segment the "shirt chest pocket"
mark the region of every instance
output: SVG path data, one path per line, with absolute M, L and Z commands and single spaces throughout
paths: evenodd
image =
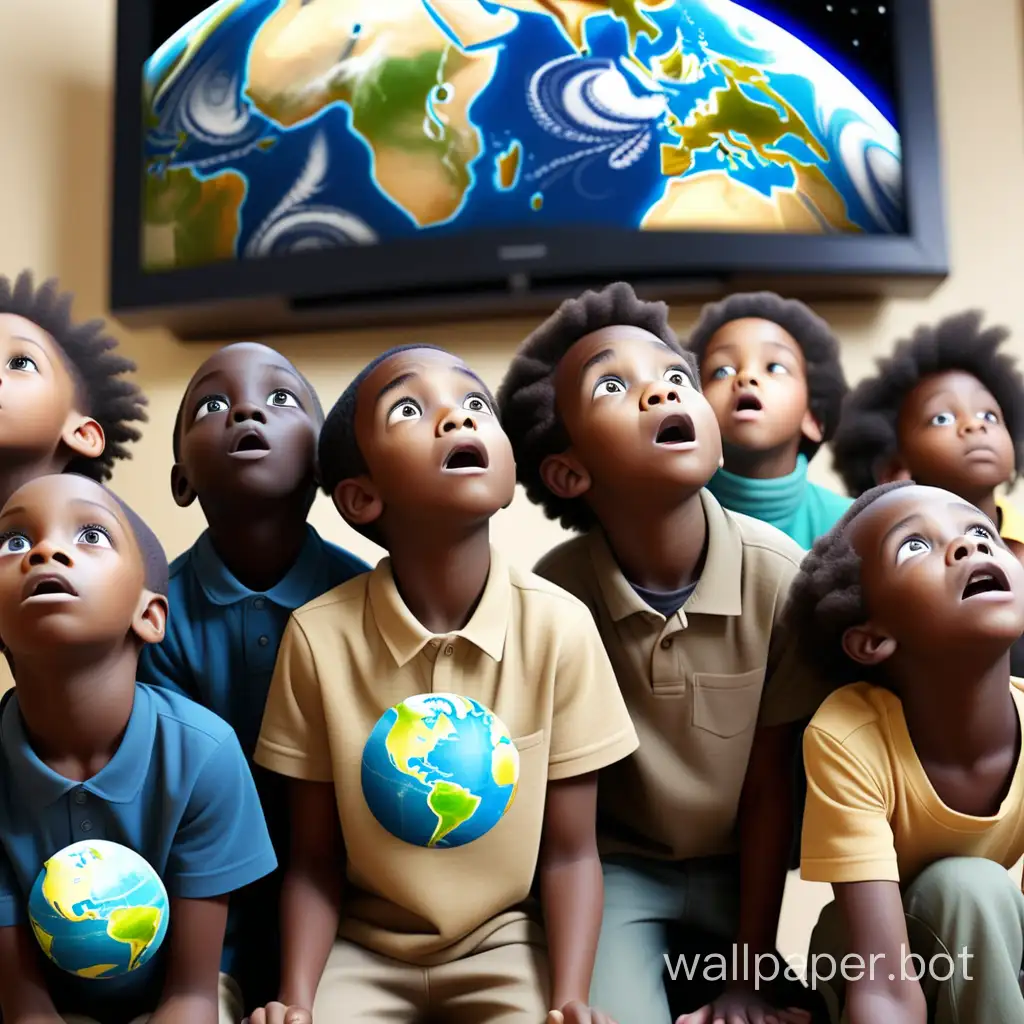
M 696 673 L 693 679 L 692 722 L 694 727 L 721 738 L 734 738 L 752 729 L 757 720 L 765 673 L 763 667 L 745 673 L 731 674 Z

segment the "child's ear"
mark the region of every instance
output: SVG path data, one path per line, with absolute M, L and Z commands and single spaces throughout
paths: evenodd
M 363 476 L 343 480 L 335 487 L 332 496 L 336 508 L 347 522 L 355 526 L 366 526 L 377 520 L 382 514 L 384 509 L 383 502 L 377 489 L 368 476 Z
M 899 481 L 908 481 L 912 479 L 910 472 L 897 454 L 883 462 L 875 471 L 876 480 L 878 485 Z
M 145 644 L 157 644 L 164 638 L 168 613 L 168 603 L 166 598 L 147 590 L 143 590 L 131 627 L 135 636 Z
M 184 467 L 176 462 L 171 469 L 171 488 L 173 497 L 177 505 L 182 508 L 190 506 L 195 500 L 197 496 L 185 474 Z
M 85 458 L 97 458 L 102 455 L 105 448 L 105 437 L 103 429 L 96 420 L 73 411 L 65 422 L 61 437 L 62 443 L 76 455 Z
M 843 634 L 842 645 L 846 655 L 859 664 L 870 666 L 877 665 L 892 656 L 896 649 L 896 641 L 870 623 L 848 628 Z
M 804 437 L 811 442 L 817 444 L 822 443 L 824 435 L 823 429 L 814 416 L 812 412 L 808 409 L 805 413 L 801 423 L 801 432 Z
M 589 490 L 592 482 L 590 475 L 570 450 L 563 453 L 547 456 L 541 463 L 540 474 L 545 486 L 557 497 L 568 500 L 579 498 Z

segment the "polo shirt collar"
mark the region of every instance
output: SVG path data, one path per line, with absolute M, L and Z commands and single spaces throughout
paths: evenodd
M 111 803 L 127 804 L 136 798 L 144 782 L 153 747 L 156 727 L 156 713 L 154 704 L 146 687 L 137 685 L 131 715 L 122 741 L 110 761 L 97 775 L 83 783 L 67 779 L 53 771 L 36 754 L 30 744 L 18 706 L 15 688 L 4 703 L 0 724 L 3 754 L 17 792 L 24 802 L 37 807 L 47 807 L 80 786 L 101 800 Z
M 707 550 L 701 575 L 693 592 L 684 607 L 686 615 L 697 614 L 736 616 L 742 613 L 742 540 L 737 527 L 719 503 L 707 489 L 702 489 L 699 494 L 707 525 Z M 604 602 L 613 620 L 617 622 L 637 613 L 650 614 L 654 611 L 643 600 L 622 573 L 603 531 L 598 528 L 589 532 L 590 554 Z
M 435 637 L 412 615 L 399 594 L 393 577 L 390 558 L 384 558 L 370 574 L 368 592 L 371 609 L 378 631 L 398 665 L 402 667 L 418 654 Z M 508 567 L 497 551 L 491 546 L 489 574 L 482 596 L 470 620 L 464 628 L 450 635 L 464 638 L 497 662 L 502 659 L 511 608 L 511 584 Z
M 224 606 L 251 599 L 256 592 L 250 590 L 235 578 L 217 553 L 208 530 L 199 537 L 194 546 L 191 557 L 192 568 L 205 595 L 212 604 Z M 263 593 L 266 598 L 280 607 L 293 610 L 310 601 L 309 582 L 317 573 L 323 542 L 314 528 L 307 524 L 307 535 L 298 558 L 285 576 L 271 589 Z

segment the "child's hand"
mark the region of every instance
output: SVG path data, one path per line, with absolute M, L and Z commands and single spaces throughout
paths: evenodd
M 563 1006 L 560 1010 L 553 1010 L 549 1012 L 546 1024 L 617 1024 L 614 1020 L 606 1014 L 579 1001 L 571 1001 Z
M 313 1020 L 311 1011 L 297 1006 L 286 1006 L 279 1002 L 272 1002 L 265 1007 L 257 1008 L 249 1017 L 244 1020 L 242 1024 L 312 1024 Z
M 674 1024 L 811 1024 L 812 1016 L 808 1011 L 798 1008 L 776 1010 L 752 991 L 738 987 L 726 990 L 718 999 L 694 1012 L 679 1016 Z

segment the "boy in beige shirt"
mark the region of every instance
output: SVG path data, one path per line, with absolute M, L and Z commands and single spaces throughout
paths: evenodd
M 809 554 L 793 590 L 787 621 L 832 679 L 842 685 L 823 702 L 805 733 L 804 756 L 808 787 L 802 849 L 802 877 L 832 884 L 837 898 L 823 913 L 811 941 L 811 975 L 824 983 L 834 1017 L 855 1024 L 924 1024 L 984 1024 L 1024 1020 L 1019 974 L 1024 953 L 1024 898 L 1007 871 L 1024 853 L 1024 765 L 1020 764 L 1024 693 L 1009 671 L 1009 648 L 1024 629 L 1024 569 L 981 510 L 948 491 L 901 482 L 868 490 Z
M 672 1018 L 664 976 L 674 928 L 698 944 L 697 981 L 720 982 L 713 1006 L 695 1007 L 692 990 L 681 993 L 697 1024 L 719 1019 L 760 1024 L 771 1011 L 765 995 L 787 1005 L 805 992 L 755 992 L 751 974 L 731 968 L 745 956 L 771 958 L 794 831 L 795 757 L 801 724 L 817 710 L 818 689 L 781 642 L 775 626 L 804 552 L 795 542 L 767 523 L 725 510 L 705 487 L 722 463 L 722 440 L 716 416 L 702 394 L 694 356 L 683 351 L 668 322 L 666 305 L 639 301 L 628 284 L 620 283 L 567 302 L 523 343 L 498 394 L 527 496 L 580 535 L 552 550 L 536 571 L 579 597 L 591 609 L 640 738 L 639 751 L 601 773 L 599 830 L 607 896 L 591 998 L 626 1024 L 667 1024 Z M 729 978 L 715 977 L 713 953 L 729 962 Z M 783 1009 L 777 1020 L 804 1021 L 804 1014 Z
M 592 619 L 583 604 L 543 579 L 511 568 L 489 543 L 489 519 L 512 500 L 515 484 L 513 456 L 488 388 L 460 359 L 434 347 L 408 345 L 371 361 L 335 405 L 320 435 L 319 456 L 324 486 L 346 520 L 389 551 L 375 571 L 356 577 L 293 613 L 282 642 L 255 759 L 292 782 L 292 845 L 282 904 L 282 983 L 280 1000 L 253 1014 L 253 1024 L 293 1021 L 389 1021 L 418 1024 L 426 1015 L 453 1024 L 541 1024 L 551 1012 L 568 1024 L 608 1024 L 609 1018 L 587 1004 L 604 899 L 595 836 L 596 772 L 635 751 L 637 739 Z M 422 693 L 453 693 L 478 700 L 504 721 L 519 752 L 521 769 L 515 798 L 503 819 L 482 837 L 464 845 L 435 850 L 406 844 L 386 831 L 371 814 L 359 782 L 363 748 L 380 715 L 399 702 Z M 530 897 L 536 871 L 544 927 Z

